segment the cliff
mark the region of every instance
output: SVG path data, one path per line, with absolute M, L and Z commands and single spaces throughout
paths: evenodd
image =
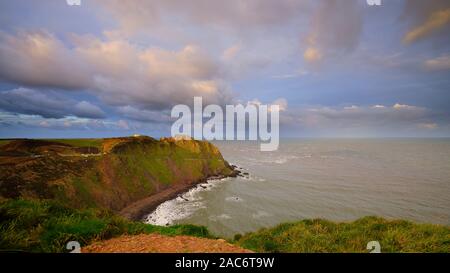
M 0 196 L 5 198 L 48 199 L 57 201 L 75 208 L 85 208 L 90 207 L 110 209 L 117 212 L 131 205 L 133 205 L 122 214 L 129 218 L 138 218 L 162 202 L 212 176 L 227 176 L 233 174 L 233 170 L 223 158 L 218 149 L 209 142 L 190 140 L 177 140 L 170 138 L 158 140 L 144 136 L 134 137 L 98 139 L 42 140 L 13 140 L 0 142 Z

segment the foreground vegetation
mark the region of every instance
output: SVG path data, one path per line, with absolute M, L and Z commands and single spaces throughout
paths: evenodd
M 304 220 L 299 222 L 282 224 L 270 229 L 263 229 L 257 232 L 247 234 L 243 236 L 235 235 L 235 243 L 245 248 L 258 252 L 367 252 L 366 247 L 369 241 L 378 241 L 381 246 L 381 252 L 450 252 L 450 227 L 428 224 L 417 224 L 402 220 L 387 220 L 376 217 L 365 217 L 350 223 L 336 223 L 324 220 Z
M 104 240 L 125 234 L 132 235 L 144 233 L 157 233 L 165 235 L 186 235 L 198 237 L 214 238 L 205 227 L 190 225 L 178 225 L 167 227 L 156 226 L 127 220 L 107 210 L 91 209 L 82 210 L 71 208 L 53 201 L 21 200 L 3 200 L 0 204 L 0 251 L 54 252 L 68 252 L 65 245 L 70 241 L 79 241 L 82 247 L 95 241 Z M 281 224 L 273 228 L 262 230 L 244 235 L 236 235 L 233 243 L 241 247 L 258 252 L 367 252 L 366 246 L 369 241 L 377 241 L 381 244 L 381 252 L 450 252 L 450 227 L 427 224 L 417 224 L 402 220 L 387 220 L 375 217 L 365 217 L 354 222 L 348 223 L 336 223 L 324 220 L 305 220 L 294 223 Z
M 150 225 L 139 222 L 132 222 L 115 215 L 108 211 L 95 209 L 78 210 L 64 206 L 52 201 L 8 200 L 4 200 L 0 205 L 0 251 L 53 252 L 68 252 L 65 245 L 70 241 L 79 241 L 82 247 L 95 241 L 109 239 L 123 234 L 158 233 L 166 235 L 185 235 L 212 238 L 205 227 L 189 225 L 177 225 L 169 227 L 163 227 Z

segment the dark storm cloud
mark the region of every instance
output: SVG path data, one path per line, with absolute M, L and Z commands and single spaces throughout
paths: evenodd
M 63 118 L 69 116 L 74 116 L 88 118 L 104 118 L 105 114 L 99 107 L 86 101 L 77 102 L 60 96 L 55 93 L 47 93 L 25 88 L 19 88 L 17 89 L 0 92 L 0 109 L 10 112 L 32 115 L 39 115 L 45 118 Z

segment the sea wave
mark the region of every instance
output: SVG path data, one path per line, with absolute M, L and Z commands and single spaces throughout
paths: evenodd
M 229 202 L 241 202 L 245 201 L 241 198 L 237 196 L 228 196 L 230 197 L 226 197 L 225 200 Z
M 290 161 L 301 158 L 310 158 L 311 156 L 312 155 L 308 154 L 304 156 L 292 155 L 283 155 L 277 156 L 257 157 L 245 157 L 245 160 L 255 165 L 280 164 L 278 165 L 280 165 L 284 164 Z
M 257 212 L 252 214 L 252 218 L 257 219 L 264 217 L 268 217 L 272 215 L 264 211 L 260 210 L 261 211 L 257 211 Z
M 230 215 L 226 214 L 222 214 L 218 215 L 214 215 L 209 217 L 210 220 L 213 221 L 223 220 L 227 220 L 233 218 Z
M 206 208 L 204 201 L 199 193 L 203 191 L 209 191 L 216 187 L 221 183 L 230 179 L 231 178 L 224 178 L 220 179 L 210 179 L 205 183 L 199 184 L 195 187 L 190 190 L 174 199 L 166 201 L 158 206 L 153 212 L 146 216 L 144 222 L 150 224 L 162 226 L 172 225 L 177 221 L 188 217 L 192 214 L 199 209 Z

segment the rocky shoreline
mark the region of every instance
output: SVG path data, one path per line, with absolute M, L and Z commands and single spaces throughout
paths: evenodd
M 229 177 L 234 177 L 243 176 L 243 172 L 239 170 L 240 168 L 234 165 L 229 165 L 233 172 L 228 175 L 215 175 L 211 176 L 195 181 L 192 183 L 182 183 L 171 185 L 170 187 L 150 196 L 132 203 L 126 207 L 121 210 L 118 214 L 123 217 L 135 221 L 139 221 L 143 220 L 145 216 L 149 214 L 157 208 L 161 204 L 165 202 L 173 199 L 187 192 L 199 184 L 206 183 L 210 179 L 221 179 Z

